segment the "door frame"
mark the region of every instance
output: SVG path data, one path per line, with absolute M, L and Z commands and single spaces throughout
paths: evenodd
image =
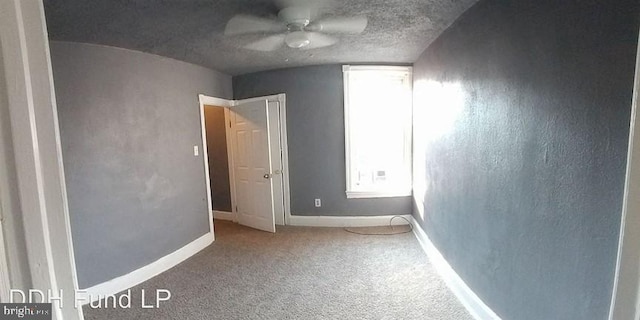
M 0 0 L 0 38 L 4 71 L 0 76 L 11 80 L 6 82 L 9 118 L 15 161 L 15 167 L 16 185 L 3 178 L 0 183 L 4 187 L 17 189 L 20 210 L 6 214 L 22 215 L 24 229 L 13 231 L 26 239 L 29 270 L 9 270 L 10 274 L 21 273 L 31 280 L 31 287 L 44 291 L 51 290 L 55 293 L 63 291 L 63 302 L 66 308 L 60 308 L 58 303 L 53 304 L 52 319 L 83 319 L 82 308 L 74 308 L 74 292 L 78 289 L 66 190 L 56 103 L 44 10 L 42 1 Z M 12 227 L 3 223 L 2 228 Z M 16 257 L 8 256 L 10 261 Z
M 637 48 L 633 94 L 630 121 L 630 125 L 626 172 L 617 258 L 609 316 L 609 320 L 620 319 L 639 319 L 640 313 L 640 200 L 637 196 L 640 192 L 640 128 L 636 127 L 640 124 L 640 75 L 640 32 Z
M 230 128 L 230 110 L 240 103 L 263 100 L 279 103 L 279 124 L 280 141 L 282 153 L 282 169 L 284 212 L 284 225 L 290 224 L 291 213 L 290 210 L 290 194 L 289 173 L 288 152 L 286 110 L 286 94 L 282 93 L 278 94 L 237 100 L 232 100 L 199 94 L 199 98 L 203 147 L 203 156 L 204 160 L 209 206 L 211 205 L 211 195 L 209 175 L 208 152 L 206 145 L 206 129 L 204 119 L 204 110 L 205 106 L 225 107 L 225 125 L 229 167 L 230 188 L 232 208 L 231 216 L 233 221 L 237 223 L 237 212 L 236 207 L 237 203 L 235 183 L 235 176 L 233 168 L 234 157 L 233 152 Z M 211 206 L 209 212 L 213 212 Z M 211 217 L 211 223 L 213 223 L 213 218 Z
M 209 229 L 211 232 L 213 237 L 213 241 L 215 241 L 215 236 L 213 220 L 213 214 L 211 189 L 210 180 L 209 164 L 208 157 L 208 149 L 206 133 L 205 114 L 205 106 L 210 104 L 203 103 L 203 95 L 199 95 L 200 113 L 201 134 L 202 144 L 202 155 L 204 167 L 206 190 L 207 207 L 208 211 L 209 221 Z M 217 100 L 215 101 L 220 103 L 225 104 L 225 100 L 216 98 L 212 98 Z M 218 106 L 217 102 L 215 105 Z

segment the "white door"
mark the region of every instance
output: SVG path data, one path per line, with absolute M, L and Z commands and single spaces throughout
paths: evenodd
M 284 225 L 284 190 L 283 175 L 282 150 L 280 130 L 280 101 L 268 101 L 268 123 L 270 131 L 271 170 L 272 174 L 272 179 L 274 206 L 275 221 L 276 225 Z
M 266 100 L 242 102 L 230 109 L 231 117 L 234 158 L 233 162 L 236 194 L 237 215 L 238 223 L 257 229 L 275 233 L 275 223 L 271 163 L 270 140 L 268 120 L 268 101 Z

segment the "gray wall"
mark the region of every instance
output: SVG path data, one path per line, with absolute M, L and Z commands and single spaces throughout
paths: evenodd
M 460 86 L 464 103 L 458 118 L 446 134 L 430 139 L 425 148 L 414 151 L 425 155 L 426 178 L 428 189 L 425 198 L 425 220 L 421 224 L 452 266 L 475 292 L 503 319 L 606 319 L 611 297 L 620 222 L 634 70 L 640 11 L 638 0 L 598 1 L 513 1 L 485 0 L 473 7 L 424 52 L 415 66 L 414 77 L 417 97 L 430 81 Z M 418 119 L 419 123 L 434 123 L 429 119 Z M 429 108 L 426 104 L 417 103 L 416 108 Z M 446 100 L 445 109 L 455 102 Z
M 232 208 L 230 186 L 228 156 L 226 138 L 226 128 L 224 116 L 224 107 L 205 106 L 205 115 L 209 170 L 211 190 L 212 198 L 211 198 L 213 210 L 220 211 L 231 212 Z
M 60 42 L 51 42 L 51 52 L 58 107 L 74 249 L 80 288 L 86 288 L 140 268 L 180 248 L 208 232 L 208 216 L 203 158 L 193 156 L 193 145 L 202 146 L 198 93 L 230 98 L 232 94 L 230 77 L 209 69 L 149 54 L 105 46 Z
M 365 216 L 395 214 L 408 214 L 412 211 L 410 197 L 366 199 L 347 199 L 345 192 L 346 185 L 345 170 L 345 151 L 342 66 L 338 65 L 326 65 L 269 71 L 233 77 L 234 99 L 240 99 L 282 93 L 286 93 L 286 99 L 291 201 L 291 211 L 293 215 L 324 215 Z M 322 207 L 314 208 L 314 198 L 322 198 Z

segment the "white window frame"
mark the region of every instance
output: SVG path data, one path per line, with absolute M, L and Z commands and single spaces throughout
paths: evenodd
M 383 71 L 402 72 L 406 73 L 408 83 L 412 91 L 412 67 L 408 66 L 391 66 L 369 65 L 343 65 L 344 101 L 345 129 L 345 145 L 346 191 L 346 195 L 348 199 L 357 198 L 403 197 L 412 195 L 412 146 L 412 119 L 408 119 L 408 127 L 405 133 L 405 153 L 407 156 L 405 160 L 407 169 L 409 170 L 409 180 L 406 190 L 365 190 L 355 190 L 352 188 L 351 155 L 351 148 L 349 104 L 349 83 L 348 79 L 350 71 Z M 408 106 L 411 111 L 413 106 Z

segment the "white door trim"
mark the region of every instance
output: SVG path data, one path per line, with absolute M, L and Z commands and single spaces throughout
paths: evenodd
M 9 272 L 8 262 L 4 234 L 5 223 L 4 222 L 4 214 L 2 208 L 2 194 L 0 194 L 0 260 L 0 301 L 5 303 L 9 301 L 10 297 L 9 294 L 11 287 Z M 0 183 L 4 183 L 7 181 L 3 179 Z
M 70 320 L 83 319 L 82 310 L 74 308 L 74 292 L 78 287 L 71 238 L 68 207 L 54 89 L 44 10 L 42 1 L 0 0 L 0 37 L 5 74 L 0 75 L 8 79 L 6 84 L 15 159 L 15 170 L 18 180 L 17 185 L 24 228 L 32 287 L 44 291 L 51 290 L 57 293 L 62 289 L 64 308 L 60 308 L 58 303 L 54 303 L 52 318 Z
M 202 94 L 199 95 L 200 107 L 202 111 L 205 105 L 211 105 L 225 107 L 225 123 L 228 151 L 229 172 L 231 195 L 233 221 L 237 222 L 236 198 L 235 185 L 235 177 L 232 163 L 234 160 L 231 145 L 231 135 L 229 123 L 230 123 L 229 109 L 241 102 L 249 102 L 263 100 L 274 101 L 279 102 L 280 110 L 280 131 L 282 154 L 283 194 L 284 200 L 284 221 L 286 225 L 290 224 L 291 217 L 290 192 L 289 172 L 288 151 L 286 112 L 286 93 L 252 98 L 239 100 L 230 100 L 222 98 L 213 97 Z M 208 157 L 205 148 L 203 148 L 204 158 Z M 205 144 L 207 140 L 203 140 Z M 208 164 L 206 164 L 207 168 L 208 171 Z
M 201 118 L 203 121 L 201 124 L 201 128 L 203 136 L 203 143 L 206 147 L 206 125 L 204 121 L 204 110 L 205 106 L 223 107 L 224 111 L 225 133 L 226 137 L 228 161 L 229 165 L 228 167 L 229 175 L 231 203 L 232 207 L 230 212 L 232 221 L 237 222 L 235 204 L 235 193 L 234 174 L 232 165 L 233 161 L 233 156 L 231 150 L 231 145 L 229 121 L 229 107 L 235 106 L 235 101 L 222 98 L 208 96 L 203 94 L 198 95 L 201 113 Z M 214 215 L 211 204 L 211 198 L 210 181 L 208 159 L 208 150 L 205 146 L 203 149 L 203 155 L 205 162 L 207 181 L 207 188 L 209 205 L 210 219 L 211 224 L 213 224 Z
M 204 110 L 206 103 L 202 100 L 207 100 L 205 96 L 199 95 L 200 115 L 201 128 L 202 150 L 201 154 L 205 170 L 206 196 L 207 202 L 207 206 L 209 218 L 209 230 L 213 238 L 213 241 L 215 241 L 215 235 L 213 221 L 213 214 L 212 207 L 210 178 L 208 156 L 207 139 L 206 135 L 205 114 Z
M 282 154 L 283 182 L 284 208 L 285 213 L 284 220 L 285 225 L 289 225 L 291 218 L 290 184 L 289 177 L 289 163 L 287 130 L 286 109 L 286 95 L 285 93 L 277 95 L 280 106 L 280 131 Z
M 206 105 L 224 107 L 230 107 L 234 105 L 234 101 L 221 98 L 214 97 L 203 95 L 205 94 L 198 94 L 200 105 Z
M 13 217 L 12 213 L 18 201 L 15 196 L 11 191 L 12 179 L 10 178 L 13 168 L 12 145 L 10 141 L 10 137 L 4 135 L 10 130 L 9 111 L 7 106 L 0 105 L 0 302 L 8 302 L 10 289 L 13 287 L 18 288 L 22 287 L 23 283 L 11 283 L 11 279 L 9 263 L 12 259 L 20 261 L 20 257 L 8 257 L 11 253 L 9 247 L 10 243 L 5 242 L 5 230 L 13 231 L 13 226 L 10 221 Z M 0 104 L 8 100 L 6 92 L 7 88 L 5 84 L 3 54 L 0 50 Z M 21 280 L 20 270 L 12 276 Z M 14 268 L 18 264 L 14 261 Z M 15 249 L 13 249 L 15 255 Z
M 609 315 L 609 320 L 620 319 L 638 319 L 640 315 L 640 310 L 639 306 L 640 298 L 639 294 L 640 290 L 640 200 L 638 196 L 640 192 L 640 128 L 635 127 L 640 124 L 640 115 L 638 111 L 640 100 L 640 44 L 637 51 L 634 86 L 631 113 L 629 139 L 626 172 L 621 222 L 615 276 Z

